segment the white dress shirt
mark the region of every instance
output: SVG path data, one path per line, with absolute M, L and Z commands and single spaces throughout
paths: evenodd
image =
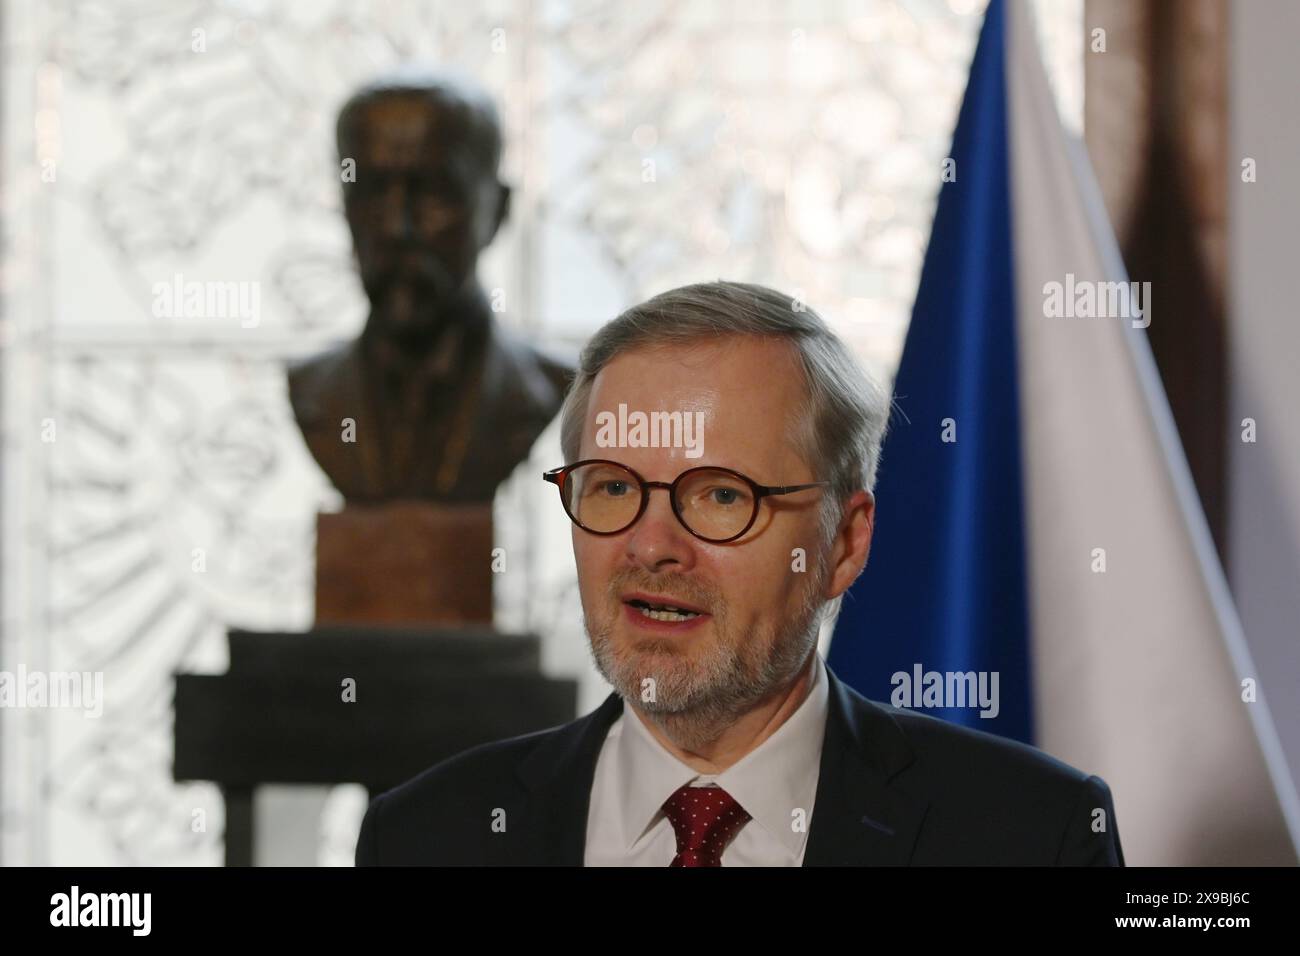
M 828 682 L 820 652 L 813 666 L 813 684 L 802 704 L 770 737 L 732 766 L 717 775 L 700 774 L 666 750 L 650 732 L 625 700 L 622 715 L 611 725 L 598 758 L 589 807 L 584 861 L 586 866 L 669 866 L 677 851 L 675 830 L 661 809 L 664 802 L 682 785 L 721 787 L 751 815 L 721 855 L 722 866 L 801 866 L 813 813 L 828 707 Z

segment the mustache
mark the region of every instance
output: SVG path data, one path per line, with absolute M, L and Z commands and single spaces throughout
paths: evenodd
M 662 596 L 666 602 L 676 599 L 683 603 L 698 607 L 716 616 L 722 603 L 716 590 L 697 579 L 681 575 L 657 576 L 630 573 L 614 576 L 609 583 L 608 593 L 613 603 L 619 603 L 623 592 L 634 590 Z
M 439 261 L 427 255 L 401 250 L 386 250 L 369 261 L 364 279 L 367 287 L 374 286 L 374 291 L 382 295 L 385 288 L 397 285 L 405 285 L 437 291 L 450 289 L 455 284 L 451 272 Z

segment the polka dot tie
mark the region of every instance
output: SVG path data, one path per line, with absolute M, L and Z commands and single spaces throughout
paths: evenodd
M 717 787 L 694 787 L 683 785 L 669 797 L 663 806 L 665 814 L 674 827 L 677 844 L 677 853 L 671 863 L 670 867 L 720 867 L 723 851 L 736 832 L 752 817 L 724 790 Z

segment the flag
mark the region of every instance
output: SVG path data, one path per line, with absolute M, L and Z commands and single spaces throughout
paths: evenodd
M 1159 313 L 1158 291 L 1128 282 L 1081 146 L 1060 125 L 1024 0 L 991 0 L 960 111 L 894 391 L 896 408 L 880 463 L 875 536 L 867 569 L 845 597 L 827 657 L 835 672 L 866 696 L 1023 741 L 1107 781 L 1114 797 L 1128 862 L 1145 865 L 1295 864 L 1300 808 L 1189 473 L 1147 341 L 1147 324 L 1177 319 Z

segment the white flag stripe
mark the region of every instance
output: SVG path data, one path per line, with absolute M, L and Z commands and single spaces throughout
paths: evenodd
M 1037 742 L 1051 754 L 1106 779 L 1114 795 L 1126 860 L 1134 865 L 1295 863 L 1297 840 L 1296 800 L 1264 702 L 1242 703 L 1239 676 L 1255 676 L 1177 439 L 1143 332 L 1123 318 L 1049 318 L 1044 315 L 1045 283 L 1126 280 L 1094 187 L 1060 127 L 1023 0 L 1008 5 L 1007 79 L 1022 418 Z M 1160 313 L 1157 289 L 1150 321 L 1177 321 Z M 1105 549 L 1105 572 L 1093 571 L 1096 549 Z
M 1284 818 L 1293 850 L 1300 856 L 1300 800 L 1264 690 L 1221 562 L 1179 437 L 1177 428 L 1145 330 L 1138 329 L 1129 323 L 1120 323 L 1137 376 L 1143 388 L 1153 428 L 1169 467 L 1169 475 L 1201 576 L 1201 585 L 1206 589 L 1222 641 L 1230 657 L 1238 684 L 1247 677 L 1257 682 L 1258 702 L 1245 707 Z M 1125 278 L 1125 269 L 1113 230 L 1110 225 L 1101 194 L 1082 142 L 1069 138 L 1067 148 L 1073 164 L 1092 235 L 1108 273 Z

